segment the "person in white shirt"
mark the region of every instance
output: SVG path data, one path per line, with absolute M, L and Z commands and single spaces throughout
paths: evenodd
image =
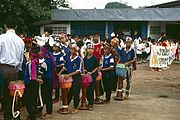
M 6 32 L 5 34 L 0 35 L 0 70 L 2 71 L 4 78 L 5 82 L 4 87 L 4 120 L 12 120 L 12 118 L 13 118 L 11 109 L 12 107 L 12 98 L 10 95 L 10 91 L 8 88 L 10 82 L 14 80 L 18 79 L 17 76 L 18 72 L 16 71 L 21 70 L 21 65 L 22 67 L 24 48 L 25 46 L 23 41 L 17 34 L 16 36 L 15 30 L 16 26 L 16 22 L 15 18 L 5 18 L 5 23 L 4 25 Z
M 137 47 L 136 48 L 137 60 L 137 64 L 142 63 L 141 59 L 142 61 L 142 45 L 141 41 L 138 42 L 140 43 L 136 45 Z
M 51 34 L 52 34 L 53 30 L 52 32 L 52 29 L 48 28 L 50 29 L 45 30 L 44 34 L 41 36 L 35 36 L 35 38 L 37 42 L 37 43 L 39 46 L 43 46 L 47 45 L 51 47 L 53 47 L 53 46 L 55 43 L 54 39 Z
M 147 58 L 147 54 L 146 49 L 148 47 L 147 44 L 147 39 L 146 37 L 143 41 L 143 43 L 141 43 L 142 57 L 142 62 L 146 62 Z

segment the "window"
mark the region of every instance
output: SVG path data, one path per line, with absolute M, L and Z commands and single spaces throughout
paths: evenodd
M 56 34 L 54 35 L 61 33 L 62 32 L 67 33 L 67 27 L 45 27 L 44 29 L 48 28 L 52 28 L 53 32 L 53 34 Z
M 69 34 L 70 32 L 70 25 L 68 24 L 50 24 L 52 25 L 48 25 L 44 26 L 44 30 L 48 29 L 46 28 L 51 28 L 53 32 L 53 33 L 51 34 L 56 35 L 62 32 Z

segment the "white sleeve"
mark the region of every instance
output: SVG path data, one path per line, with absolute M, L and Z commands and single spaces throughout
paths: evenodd
M 45 41 L 44 42 L 46 41 L 46 37 L 43 37 L 37 36 L 37 39 L 41 41 Z
M 110 60 L 110 63 L 114 63 L 114 59 L 112 57 Z
M 41 67 L 45 69 L 47 72 L 47 65 L 44 61 L 41 65 Z
M 22 70 L 22 66 L 24 55 L 24 51 L 25 45 L 26 44 L 22 43 L 23 44 L 21 50 L 21 54 L 19 60 L 20 62 L 18 66 L 17 65 L 17 69 L 21 71 Z
M 54 40 L 50 35 L 49 40 L 49 44 L 52 48 L 55 43 Z
M 64 61 L 64 57 L 62 57 L 64 56 L 60 57 L 59 61 Z
M 80 69 L 76 70 L 82 72 L 82 59 L 79 66 L 79 68 Z
M 110 60 L 110 63 L 114 63 L 114 59 L 112 57 Z M 109 66 L 112 67 L 114 67 L 114 65 Z

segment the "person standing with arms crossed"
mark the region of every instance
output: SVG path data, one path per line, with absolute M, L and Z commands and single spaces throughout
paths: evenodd
M 11 19 L 12 18 L 7 18 L 3 21 L 5 22 L 4 25 L 6 32 L 5 34 L 0 35 L 0 69 L 3 73 L 4 79 L 5 79 L 4 92 L 4 110 L 5 108 L 4 115 L 4 120 L 11 120 L 12 118 L 11 108 L 12 106 L 12 98 L 10 95 L 10 91 L 8 88 L 10 82 L 14 80 L 15 80 L 15 76 L 17 76 L 17 72 L 22 69 L 21 68 L 23 60 L 24 44 L 23 40 L 15 33 L 16 26 L 16 22 L 15 18 Z M 16 118 L 19 119 L 21 118 Z

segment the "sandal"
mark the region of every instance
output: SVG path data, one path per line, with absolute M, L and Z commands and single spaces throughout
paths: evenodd
M 98 104 L 103 104 L 103 101 L 99 98 L 95 99 L 95 102 L 93 103 Z
M 76 108 L 73 108 L 71 112 L 73 114 L 78 113 L 80 111 Z
M 89 111 L 93 111 L 93 105 L 89 105 L 87 106 Z
M 60 114 L 69 114 L 68 107 L 69 106 L 63 106 L 65 107 L 61 107 L 57 112 Z
M 54 99 L 53 100 L 53 104 L 60 102 L 58 101 L 60 100 L 56 98 Z
M 107 100 L 107 99 L 102 102 L 105 104 L 106 104 L 110 103 L 110 100 Z

